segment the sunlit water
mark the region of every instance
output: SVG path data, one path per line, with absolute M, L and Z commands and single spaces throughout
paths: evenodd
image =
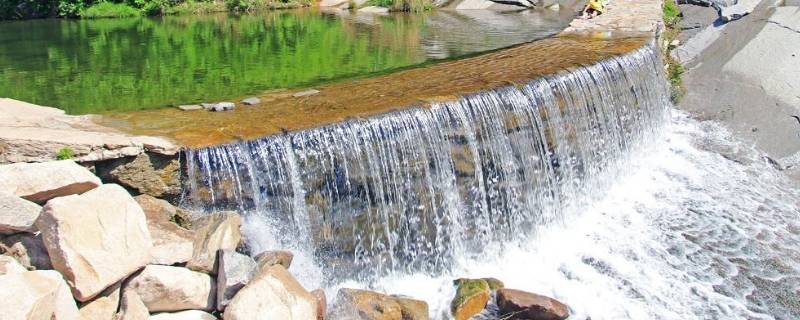
M 510 46 L 553 35 L 563 29 L 573 17 L 567 9 L 560 13 L 547 10 L 502 13 L 479 10 L 460 12 L 442 10 L 428 13 L 379 15 L 341 11 L 325 12 L 315 9 L 273 11 L 244 15 L 198 15 L 86 20 L 41 20 L 0 22 L 0 97 L 8 97 L 64 109 L 69 113 L 77 114 L 157 108 L 174 105 L 234 99 L 275 89 L 313 86 L 325 82 L 379 74 L 444 59 L 449 59 Z

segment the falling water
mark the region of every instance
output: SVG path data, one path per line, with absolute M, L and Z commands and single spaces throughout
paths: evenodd
M 209 212 L 232 208 L 244 213 L 248 223 L 257 224 L 270 236 L 248 241 L 254 252 L 277 246 L 307 252 L 326 275 L 366 280 L 397 272 L 441 273 L 458 260 L 481 256 L 490 247 L 532 236 L 538 228 L 562 219 L 566 206 L 594 198 L 587 195 L 611 182 L 593 178 L 609 170 L 618 170 L 619 159 L 659 130 L 668 116 L 668 100 L 658 50 L 651 44 L 624 55 L 518 85 L 467 95 L 455 101 L 411 108 L 367 119 L 355 119 L 319 128 L 266 137 L 258 140 L 187 151 L 188 182 L 186 201 Z

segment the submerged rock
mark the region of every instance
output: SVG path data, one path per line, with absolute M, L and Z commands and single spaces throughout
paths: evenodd
M 273 319 L 300 320 L 317 319 L 317 313 L 316 298 L 302 287 L 283 266 L 276 265 L 260 271 L 248 284 L 237 293 L 226 308 L 223 316 L 224 320 L 250 320 Z
M 483 310 L 490 299 L 491 293 L 491 289 L 489 283 L 483 279 L 462 279 L 464 278 L 453 281 L 457 288 L 457 292 L 451 303 L 451 313 L 456 320 L 466 320 L 479 313 Z
M 249 97 L 251 98 L 247 98 L 241 101 L 242 104 L 247 105 L 253 105 L 260 104 L 262 100 L 256 97 Z
M 80 301 L 88 301 L 108 287 L 131 274 L 149 262 L 152 245 L 143 210 L 121 186 L 107 184 L 80 195 L 75 195 L 53 199 L 46 204 L 36 225 L 42 234 L 43 241 L 55 269 L 62 273 L 70 284 L 74 297 Z
M 8 193 L 36 203 L 41 204 L 53 198 L 83 193 L 95 188 L 101 184 L 101 180 L 87 169 L 71 160 L 64 160 L 41 163 L 19 163 L 0 166 L 0 192 Z
M 255 260 L 257 263 L 259 269 L 263 269 L 275 265 L 281 265 L 288 270 L 293 260 L 293 253 L 289 251 L 278 250 L 276 251 L 266 251 L 259 254 L 255 256 Z
M 38 320 L 75 320 L 79 318 L 78 308 L 70 293 L 69 287 L 60 274 L 56 271 L 48 270 L 46 271 L 29 271 L 11 274 L 1 275 L 0 280 L 0 315 L 1 319 Z
M 31 232 L 35 231 L 34 222 L 38 217 L 41 210 L 40 206 L 34 203 L 16 196 L 0 193 L 0 234 L 11 234 L 21 232 Z
M 569 318 L 569 312 L 567 306 L 557 300 L 544 296 L 519 290 L 509 289 L 499 289 L 497 292 L 497 303 L 499 310 L 499 315 L 504 319 L 537 320 L 563 320 Z
M 216 320 L 217 318 L 211 314 L 203 311 L 197 310 L 189 310 L 185 311 L 171 313 L 159 313 L 149 317 L 149 320 Z
M 257 270 L 256 262 L 250 257 L 232 250 L 225 249 L 218 252 L 217 265 L 218 272 L 217 283 L 217 310 L 222 311 L 228 304 L 235 294 L 249 282 Z
M 5 238 L 0 241 L 9 250 L 4 254 L 15 257 L 26 269 L 48 270 L 53 269 L 49 256 L 42 240 L 41 234 L 20 233 Z
M 187 264 L 187 268 L 197 271 L 215 274 L 215 263 L 218 251 L 226 249 L 235 250 L 238 246 L 241 239 L 240 227 L 241 225 L 241 218 L 236 212 L 230 211 L 223 211 L 225 212 L 212 213 L 193 222 L 193 229 L 195 233 L 195 238 L 193 244 L 193 256 Z
M 334 315 L 340 318 L 350 318 L 368 320 L 424 320 L 429 318 L 428 311 L 428 306 L 426 302 L 401 296 L 391 296 L 376 292 L 366 290 L 352 289 L 339 289 Z
M 194 271 L 181 267 L 154 265 L 148 265 L 139 273 L 129 279 L 124 290 L 135 292 L 140 298 L 150 312 L 191 310 L 195 309 L 209 311 L 214 309 L 216 294 L 216 286 L 213 278 L 204 273 Z

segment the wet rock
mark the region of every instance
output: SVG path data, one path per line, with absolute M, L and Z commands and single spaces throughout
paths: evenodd
M 58 320 L 74 320 L 79 318 L 78 309 L 70 293 L 69 287 L 57 271 L 49 270 L 45 271 L 30 271 L 4 275 L 0 276 L 0 310 L 0 315 L 3 319 Z
M 177 209 L 167 202 L 148 195 L 141 195 L 134 198 L 142 208 L 147 219 L 147 226 L 150 233 L 153 245 L 150 264 L 170 265 L 187 262 L 191 259 L 193 252 L 194 233 L 175 224 L 171 220 L 175 218 L 177 214 Z
M 31 232 L 35 231 L 34 222 L 38 217 L 41 210 L 40 206 L 34 203 L 16 196 L 0 193 L 0 234 L 11 234 L 21 232 Z
M 241 101 L 242 104 L 247 105 L 253 105 L 260 104 L 261 102 L 261 100 L 259 98 L 255 97 L 249 97 L 251 98 L 247 98 Z
M 380 293 L 364 290 L 343 288 L 338 291 L 334 312 L 335 318 L 342 318 L 372 320 L 385 320 L 402 319 L 402 313 L 400 305 L 388 296 Z
M 257 263 L 259 269 L 263 269 L 275 265 L 280 265 L 287 269 L 289 269 L 293 259 L 293 252 L 287 251 L 277 250 L 279 251 L 266 251 L 259 254 L 255 256 L 255 260 Z
M 316 289 L 310 292 L 316 299 L 317 313 L 317 320 L 324 320 L 327 313 L 327 300 L 326 295 L 324 290 L 320 289 Z
M 216 293 L 217 299 L 217 310 L 221 311 L 225 308 L 236 293 L 248 283 L 257 270 L 256 263 L 251 257 L 239 253 L 233 250 L 226 249 L 218 251 L 217 266 L 218 272 Z
M 217 318 L 211 314 L 198 310 L 189 310 L 185 311 L 171 313 L 162 313 L 156 314 L 150 317 L 149 316 L 149 320 L 216 320 Z
M 569 312 L 567 306 L 557 300 L 544 296 L 519 290 L 509 289 L 499 289 L 497 292 L 497 303 L 501 317 L 505 319 L 544 320 L 563 320 L 569 318 Z
M 179 105 L 177 108 L 183 111 L 193 111 L 200 110 L 204 109 L 203 106 L 195 104 L 191 105 Z
M 213 278 L 206 274 L 179 267 L 155 265 L 148 265 L 139 273 L 130 278 L 124 289 L 126 291 L 132 291 L 137 294 L 150 312 L 191 310 L 195 309 L 209 311 L 213 310 L 216 298 L 216 285 Z
M 251 320 L 269 319 L 304 320 L 317 318 L 316 298 L 304 289 L 292 276 L 286 269 L 281 266 L 276 265 L 260 271 L 248 284 L 237 293 L 226 308 L 223 317 L 227 320 Z
M 202 104 L 204 108 L 205 108 L 210 111 L 220 112 L 225 111 L 233 110 L 235 108 L 235 104 L 231 102 L 218 102 L 220 103 L 208 104 Z
M 113 319 L 117 311 L 120 300 L 120 287 L 121 283 L 113 285 L 105 290 L 93 300 L 80 305 L 79 312 L 81 319 L 89 320 L 90 319 Z
M 504 288 L 504 284 L 501 280 L 494 278 L 482 278 L 482 280 L 485 280 L 489 286 L 489 287 L 491 291 L 495 291 L 501 288 Z
M 187 268 L 197 271 L 209 273 L 215 273 L 214 269 L 217 252 L 224 249 L 235 250 L 241 240 L 240 225 L 241 227 L 241 218 L 237 213 L 230 211 L 212 213 L 193 222 L 193 229 L 195 233 L 195 238 L 193 244 L 193 256 L 187 264 Z
M 138 156 L 111 160 L 97 163 L 96 170 L 99 177 L 104 181 L 108 183 L 117 183 L 139 194 L 145 194 L 160 198 L 177 196 L 181 193 L 180 178 L 180 164 L 177 157 L 154 154 L 143 153 Z
M 131 290 L 123 291 L 118 313 L 117 314 L 117 320 L 148 320 L 150 315 L 148 310 L 141 298 L 135 291 Z
M 40 233 L 36 234 L 20 233 L 4 238 L 0 242 L 7 247 L 9 251 L 5 254 L 15 257 L 26 269 L 48 270 L 53 269 L 49 256 L 45 247 Z
M 5 255 L 0 255 L 0 275 L 20 273 L 28 271 L 25 267 L 12 257 Z
M 397 302 L 401 309 L 402 316 L 402 320 L 425 320 L 429 319 L 429 309 L 428 304 L 424 301 L 413 299 L 405 296 L 401 296 L 393 295 L 392 298 Z
M 102 182 L 87 169 L 71 160 L 64 160 L 41 163 L 19 163 L 0 166 L 0 192 L 8 193 L 36 203 L 41 204 L 53 198 L 83 193 L 99 186 Z
M 458 279 L 453 282 L 457 287 L 456 295 L 451 303 L 451 313 L 456 320 L 466 320 L 479 313 L 484 309 L 490 298 L 491 290 L 487 281 L 482 279 Z
M 302 91 L 292 94 L 293 97 L 303 97 L 316 95 L 320 93 L 320 91 L 315 89 L 310 89 L 308 90 Z
M 51 259 L 54 268 L 63 274 L 69 283 L 76 299 L 80 301 L 88 301 L 103 290 L 147 264 L 150 259 L 151 241 L 142 209 L 122 187 L 110 184 L 101 186 L 82 195 L 75 195 L 53 199 L 46 204 L 36 224 L 42 235 L 43 242 Z

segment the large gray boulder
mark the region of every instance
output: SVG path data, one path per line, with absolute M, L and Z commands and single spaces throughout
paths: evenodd
M 11 195 L 0 192 L 0 234 L 11 234 L 21 232 L 35 232 L 34 222 L 38 217 L 41 210 L 40 206 L 34 203 L 16 196 Z
M 317 318 L 316 298 L 303 288 L 286 269 L 281 266 L 277 265 L 261 271 L 243 288 L 237 293 L 226 308 L 223 316 L 224 320 L 250 320 L 273 319 L 296 320 L 308 320 Z
M 152 245 L 144 214 L 139 206 L 123 188 L 117 185 L 103 185 L 82 195 L 75 195 L 53 199 L 46 204 L 36 224 L 37 228 L 41 231 L 44 243 L 54 268 L 64 275 L 71 287 L 74 297 L 80 301 L 88 301 L 105 289 L 149 263 Z
M 41 204 L 53 198 L 83 193 L 95 188 L 101 184 L 101 180 L 87 169 L 70 160 L 39 163 L 19 163 L 0 166 L 0 192 L 12 194 L 33 202 Z
M 10 274 L 0 275 L 0 311 L 0 318 L 4 319 L 25 320 L 79 320 L 79 313 L 75 302 L 70 294 L 69 288 L 59 273 L 51 270 L 45 271 L 30 271 Z
M 193 243 L 193 256 L 187 264 L 188 268 L 196 271 L 215 274 L 214 268 L 218 251 L 227 249 L 231 250 L 235 250 L 238 246 L 241 240 L 240 225 L 241 227 L 241 218 L 237 213 L 229 211 L 213 213 L 192 222 L 192 227 L 195 234 L 195 239 Z
M 234 250 L 227 249 L 218 251 L 217 266 L 218 271 L 217 284 L 217 310 L 221 311 L 225 308 L 236 293 L 248 283 L 253 276 L 257 269 L 255 261 L 249 256 L 239 253 Z
M 126 293 L 131 290 L 138 295 L 151 313 L 165 311 L 169 312 L 195 309 L 209 311 L 213 310 L 215 305 L 216 287 L 214 280 L 208 274 L 197 272 L 181 267 L 154 265 L 148 265 L 139 273 L 129 279 L 124 289 Z

